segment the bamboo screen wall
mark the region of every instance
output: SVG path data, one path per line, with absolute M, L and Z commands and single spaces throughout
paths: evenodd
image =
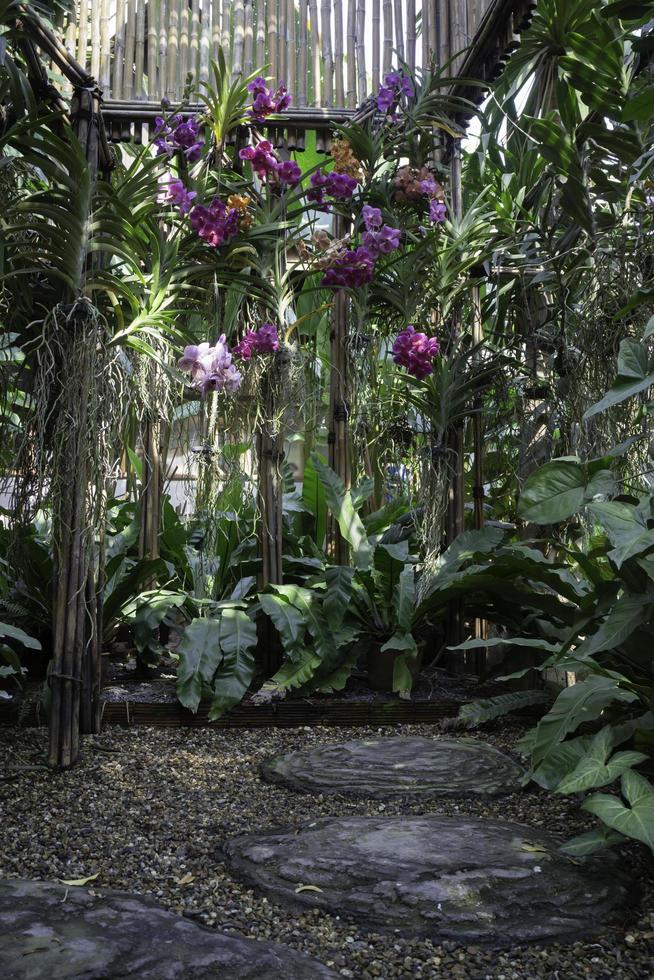
M 354 108 L 379 87 L 380 79 L 399 58 L 413 68 L 427 63 L 432 56 L 442 65 L 469 45 L 494 0 L 252 0 L 77 0 L 75 16 L 61 26 L 69 52 L 99 81 L 106 100 L 158 102 L 162 97 L 179 100 L 189 71 L 198 79 L 208 79 L 210 62 L 221 48 L 234 71 L 247 73 L 268 64 L 267 74 L 289 86 L 295 106 Z

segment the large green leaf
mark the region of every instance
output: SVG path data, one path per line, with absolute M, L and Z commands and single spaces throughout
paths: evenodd
M 271 619 L 280 636 L 287 655 L 293 657 L 302 649 L 306 630 L 306 625 L 304 617 L 300 610 L 287 599 L 278 594 L 261 593 L 258 597 L 262 609 Z
M 362 570 L 369 570 L 373 555 L 373 549 L 368 539 L 365 528 L 355 508 L 350 491 L 345 490 L 343 483 L 334 471 L 322 461 L 317 454 L 313 453 L 311 458 L 319 479 L 324 489 L 327 504 L 338 524 L 341 533 L 352 549 L 352 559 L 355 566 Z
M 523 708 L 538 704 L 550 703 L 551 696 L 543 690 L 528 690 L 514 692 L 476 701 L 462 706 L 459 710 L 457 718 L 469 728 L 473 728 L 493 719 Z
M 209 713 L 209 720 L 218 719 L 243 699 L 253 678 L 255 665 L 253 653 L 257 643 L 256 625 L 243 609 L 225 608 L 221 614 L 220 645 L 224 655 L 213 680 L 212 686 L 214 694 Z
M 628 837 L 641 841 L 654 851 L 654 789 L 647 779 L 638 773 L 629 770 L 623 774 L 621 781 L 621 791 L 629 806 L 617 797 L 606 794 L 594 794 L 584 802 L 583 809 L 598 816 L 608 827 Z
M 638 700 L 635 694 L 620 687 L 618 681 L 612 677 L 598 676 L 591 676 L 565 689 L 560 693 L 550 711 L 538 724 L 532 752 L 532 763 L 535 767 L 544 760 L 555 746 L 559 744 L 569 732 L 575 730 L 584 722 L 592 721 L 599 717 L 604 709 L 616 701 L 630 703 Z
M 411 627 L 412 616 L 415 608 L 416 597 L 415 572 L 413 565 L 407 565 L 400 575 L 396 591 L 396 614 L 398 627 L 403 630 L 409 631 Z
M 352 597 L 353 579 L 357 571 L 349 566 L 332 565 L 326 568 L 325 573 L 326 589 L 323 602 L 323 607 L 329 626 L 334 629 L 340 627 Z
M 554 460 L 541 467 L 527 479 L 520 496 L 518 512 L 520 517 L 524 520 L 539 524 L 557 523 L 566 520 L 581 509 L 585 499 L 587 479 L 585 469 L 581 463 L 571 460 Z
M 308 683 L 321 663 L 321 658 L 314 650 L 304 649 L 298 659 L 293 661 L 289 660 L 272 676 L 272 682 L 281 691 L 292 690 L 303 686 Z
M 651 506 L 649 497 L 645 497 L 637 506 L 622 501 L 597 501 L 589 505 L 589 511 L 603 526 L 611 543 L 614 547 L 609 555 L 619 568 L 628 558 L 644 553 L 654 546 L 654 529 L 648 528 L 648 521 L 651 517 Z
M 583 857 L 624 841 L 623 835 L 610 831 L 608 827 L 599 827 L 591 831 L 573 838 L 561 845 L 560 850 L 573 857 Z
M 221 620 L 203 618 L 194 620 L 186 627 L 177 651 L 180 658 L 177 673 L 177 694 L 179 701 L 193 712 L 197 711 L 205 685 L 209 686 L 223 658 L 220 642 Z
M 28 649 L 41 650 L 41 644 L 38 640 L 30 636 L 21 629 L 6 623 L 0 622 L 0 639 L 12 639 L 18 642 Z
M 619 598 L 595 633 L 584 640 L 574 651 L 574 656 L 581 661 L 599 652 L 612 650 L 621 645 L 637 628 L 650 619 L 654 598 L 653 594 L 633 594 Z
M 654 364 L 648 356 L 646 349 L 642 343 L 632 338 L 626 338 L 621 341 L 619 350 L 616 380 L 611 388 L 600 401 L 593 405 L 583 416 L 585 420 L 649 389 L 654 383 Z
M 614 733 L 611 726 L 607 725 L 593 737 L 587 752 L 572 771 L 568 773 L 556 788 L 556 793 L 567 794 L 582 792 L 592 788 L 608 785 L 630 768 L 646 760 L 648 756 L 636 751 L 623 751 L 610 755 L 614 747 Z
M 323 484 L 319 479 L 313 462 L 310 458 L 305 464 L 302 488 L 302 499 L 305 506 L 313 517 L 313 523 L 312 536 L 317 546 L 322 549 L 325 543 L 327 520 L 327 509 Z

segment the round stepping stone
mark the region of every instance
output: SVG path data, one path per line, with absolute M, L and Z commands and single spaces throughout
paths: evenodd
M 426 799 L 445 797 L 468 797 L 498 795 L 519 790 L 523 770 L 507 755 L 490 745 L 469 738 L 453 739 L 433 739 L 418 737 L 379 737 L 323 745 L 278 756 L 264 762 L 261 767 L 262 776 L 268 781 L 281 783 L 294 789 L 317 794 L 339 794 L 380 799 L 408 796 Z
M 276 901 L 320 908 L 338 915 L 349 915 L 374 930 L 395 930 L 404 935 L 426 936 L 435 941 L 488 942 L 499 945 L 584 936 L 619 918 L 634 899 L 635 885 L 622 870 L 615 856 L 606 853 L 572 861 L 559 850 L 556 836 L 521 825 L 470 817 L 426 816 L 328 818 L 284 832 L 266 832 L 235 838 L 223 848 L 233 869 Z
M 246 939 L 208 929 L 163 909 L 152 900 L 141 896 L 108 892 L 99 897 L 80 887 L 66 887 L 56 883 L 17 880 L 0 880 L 0 976 L 14 980 L 107 980 L 133 978 L 137 980 L 287 980 L 329 980 L 338 976 L 314 959 L 277 944 Z

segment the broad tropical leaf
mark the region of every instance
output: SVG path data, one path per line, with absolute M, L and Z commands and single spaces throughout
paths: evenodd
M 223 653 L 220 644 L 221 621 L 203 618 L 192 621 L 186 628 L 177 651 L 180 658 L 177 675 L 177 696 L 181 703 L 192 711 L 196 712 L 206 686 L 210 685 L 217 670 L 223 659 Z

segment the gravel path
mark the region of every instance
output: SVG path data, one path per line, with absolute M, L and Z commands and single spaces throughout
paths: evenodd
M 218 854 L 222 840 L 259 828 L 298 825 L 328 815 L 431 813 L 488 815 L 570 835 L 588 826 L 575 801 L 530 791 L 497 799 L 426 802 L 353 800 L 337 797 L 311 797 L 261 782 L 257 766 L 268 755 L 341 739 L 385 734 L 434 735 L 432 726 L 399 726 L 392 729 L 328 729 L 190 730 L 108 729 L 99 736 L 85 738 L 82 762 L 72 771 L 56 775 L 41 767 L 47 734 L 41 729 L 0 729 L 0 756 L 7 766 L 0 788 L 1 833 L 0 876 L 42 879 L 76 879 L 98 874 L 92 888 L 120 889 L 149 894 L 166 907 L 223 930 L 234 929 L 246 937 L 276 940 L 318 957 L 346 977 L 364 980 L 371 978 L 433 978 L 437 980 L 504 980 L 601 978 L 605 980 L 647 980 L 654 977 L 654 881 L 649 860 L 640 847 L 627 848 L 625 859 L 642 879 L 645 900 L 626 930 L 610 932 L 600 941 L 496 951 L 370 933 L 349 921 L 317 911 L 295 914 L 278 907 L 230 877 Z M 499 727 L 483 737 L 506 750 L 514 743 L 516 729 Z

